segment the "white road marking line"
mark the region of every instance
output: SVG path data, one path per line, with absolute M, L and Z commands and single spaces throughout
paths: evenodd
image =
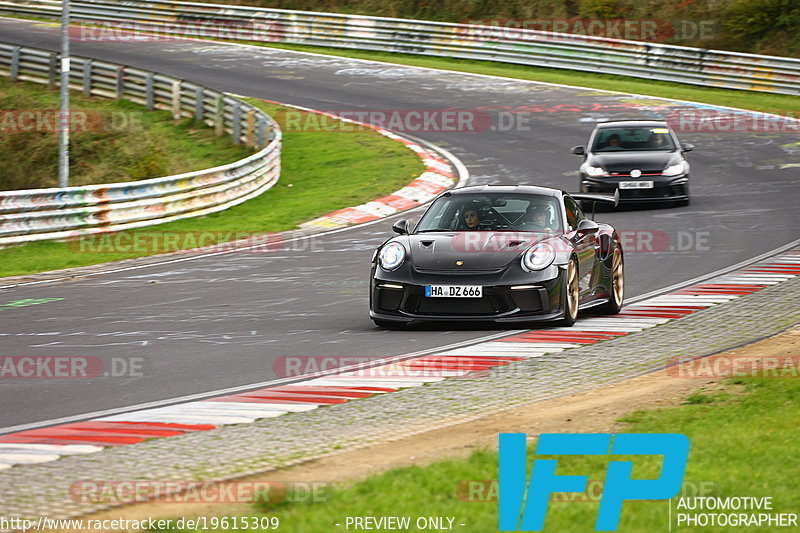
M 644 328 L 633 325 L 627 326 L 617 325 L 613 326 L 609 325 L 596 325 L 588 326 L 581 323 L 579 329 L 577 329 L 566 327 L 552 328 L 546 331 L 569 331 L 577 334 L 580 333 L 600 333 L 604 332 L 613 333 L 623 333 L 636 332 L 640 331 Z
M 262 409 L 269 410 L 291 412 L 300 412 L 309 411 L 317 408 L 318 406 L 314 404 L 305 405 L 300 403 L 272 403 L 268 400 L 250 402 L 233 402 L 208 400 L 208 401 L 201 402 L 205 404 L 226 404 L 231 403 L 242 406 L 249 405 L 261 406 Z
M 248 417 L 205 416 L 200 414 L 186 414 L 182 415 L 172 414 L 167 414 L 131 413 L 97 419 L 99 421 L 147 422 L 163 422 L 193 424 L 204 424 L 223 425 L 252 422 L 255 419 Z
M 13 464 L 33 464 L 53 461 L 59 458 L 59 455 L 51 454 L 32 454 L 6 453 L 0 452 L 0 463 Z
M 34 451 L 52 452 L 61 455 L 83 454 L 94 453 L 105 449 L 101 446 L 89 445 L 60 445 L 25 443 L 0 443 L 0 453 L 7 449 L 22 449 Z
M 416 381 L 405 381 L 384 379 L 378 380 L 359 379 L 353 378 L 348 379 L 340 378 L 331 378 L 326 377 L 311 380 L 305 383 L 309 385 L 332 386 L 351 386 L 370 387 L 391 388 L 396 389 L 419 386 L 421 386 L 426 382 Z
M 496 346 L 501 349 L 514 349 L 540 351 L 554 349 L 568 349 L 583 346 L 583 344 L 574 342 L 559 342 L 555 341 L 529 342 L 516 342 L 512 341 L 504 342 L 495 342 L 487 343 L 485 344 L 491 347 Z

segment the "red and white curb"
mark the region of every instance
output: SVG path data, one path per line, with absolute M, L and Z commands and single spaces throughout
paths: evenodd
M 457 185 L 460 180 L 454 171 L 450 162 L 433 150 L 424 147 L 420 144 L 402 136 L 376 126 L 341 117 L 331 113 L 275 101 L 263 100 L 268 102 L 320 115 L 373 130 L 386 137 L 402 143 L 419 156 L 426 168 L 423 173 L 403 188 L 388 195 L 357 206 L 345 208 L 301 224 L 300 227 L 306 229 L 334 229 L 376 220 L 426 204 L 439 194 Z
M 93 453 L 108 447 L 134 444 L 150 439 L 182 435 L 191 432 L 212 430 L 224 425 L 248 423 L 289 413 L 306 411 L 455 377 L 462 377 L 529 358 L 540 357 L 638 332 L 750 294 L 800 275 L 800 246 L 765 260 L 696 284 L 626 306 L 618 315 L 580 319 L 573 327 L 532 330 L 473 345 L 420 356 L 379 366 L 318 377 L 289 385 L 283 385 L 164 407 L 159 407 L 76 422 L 0 435 L 0 470 L 15 465 L 49 462 L 65 455 Z

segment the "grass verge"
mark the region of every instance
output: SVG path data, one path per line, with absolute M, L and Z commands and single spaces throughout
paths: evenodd
M 690 437 L 691 449 L 684 484 L 684 496 L 732 497 L 737 496 L 773 497 L 773 513 L 796 513 L 800 507 L 800 493 L 796 489 L 796 447 L 800 434 L 796 421 L 800 415 L 800 382 L 795 377 L 739 378 L 728 380 L 721 390 L 696 393 L 679 407 L 633 413 L 623 419 L 628 433 L 684 433 Z M 471 493 L 467 481 L 497 480 L 498 457 L 496 451 L 480 450 L 463 460 L 441 461 L 425 467 L 409 467 L 391 470 L 344 488 L 331 491 L 328 501 L 313 504 L 289 503 L 262 506 L 253 513 L 279 517 L 281 531 L 302 533 L 343 530 L 346 516 L 411 516 L 413 524 L 418 516 L 455 516 L 456 531 L 483 533 L 497 530 L 496 486 L 486 483 L 474 486 Z M 550 504 L 544 531 L 572 532 L 593 531 L 599 500 L 591 497 L 581 501 L 556 501 Z M 669 530 L 670 510 L 667 502 L 625 502 L 618 531 L 650 533 Z M 560 456 L 558 475 L 588 475 L 589 480 L 603 480 L 610 456 Z M 662 460 L 637 456 L 614 456 L 615 460 L 635 461 L 633 476 L 640 479 L 657 477 Z M 672 527 L 676 530 L 729 531 L 729 527 L 677 527 L 677 500 L 671 500 Z M 528 462 L 532 461 L 534 449 L 529 447 Z M 706 398 L 698 402 L 698 394 Z
M 40 242 L 0 249 L 0 276 L 20 275 L 50 270 L 83 266 L 157 254 L 165 250 L 147 244 L 162 242 L 165 235 L 203 234 L 205 245 L 231 240 L 231 232 L 260 234 L 293 229 L 299 224 L 337 209 L 359 204 L 394 191 L 410 182 L 425 169 L 416 155 L 402 144 L 368 129 L 337 128 L 330 131 L 285 131 L 281 180 L 274 187 L 258 197 L 220 213 L 124 232 L 131 239 L 105 241 L 90 237 L 70 242 Z M 272 115 L 285 114 L 286 108 L 256 100 L 249 100 Z M 180 239 L 186 249 L 194 246 L 197 239 Z M 143 240 L 143 247 L 130 246 L 138 234 Z
M 168 111 L 149 111 L 143 106 L 126 101 L 84 96 L 73 91 L 71 97 L 72 123 L 70 145 L 70 185 L 76 186 L 147 179 L 198 170 L 232 162 L 251 154 L 248 148 L 232 144 L 228 137 L 216 137 L 212 129 L 191 120 L 174 121 Z M 0 130 L 0 190 L 57 187 L 58 165 L 58 136 L 56 124 L 59 105 L 59 92 L 31 82 L 16 82 L 0 77 L 0 107 L 3 111 Z

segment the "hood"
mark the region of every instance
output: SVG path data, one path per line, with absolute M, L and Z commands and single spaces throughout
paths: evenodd
M 670 152 L 658 151 L 646 151 L 644 152 L 625 152 L 593 154 L 587 159 L 587 163 L 592 166 L 596 166 L 604 168 L 607 172 L 628 172 L 633 169 L 639 169 L 643 171 L 660 171 L 670 165 L 675 164 L 682 160 L 680 152 L 674 151 Z
M 410 255 L 416 268 L 427 270 L 461 271 L 500 270 L 516 259 L 534 243 L 546 238 L 545 235 L 529 232 L 463 231 L 465 232 L 427 233 L 407 236 Z M 463 261 L 463 265 L 457 266 L 457 261 Z

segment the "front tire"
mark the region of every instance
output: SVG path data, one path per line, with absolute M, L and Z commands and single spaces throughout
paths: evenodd
M 576 260 L 573 257 L 569 262 L 565 276 L 564 290 L 562 294 L 562 298 L 564 310 L 564 317 L 556 323 L 562 327 L 569 327 L 573 326 L 577 319 L 578 314 L 580 297 L 578 269 Z
M 607 303 L 600 307 L 599 310 L 602 314 L 617 314 L 621 310 L 624 298 L 624 261 L 621 249 L 618 246 L 613 253 L 611 278 L 609 291 L 610 295 Z

